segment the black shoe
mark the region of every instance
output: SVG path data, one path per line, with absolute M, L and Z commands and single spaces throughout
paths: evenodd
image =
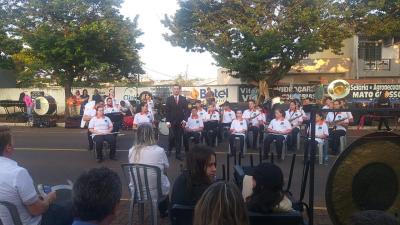
M 118 160 L 116 156 L 110 156 L 110 160 L 117 161 Z
M 102 158 L 98 158 L 96 161 L 98 162 L 96 163 L 100 163 L 104 160 Z
M 390 132 L 394 130 L 390 128 L 386 130 L 388 131 L 386 132 Z

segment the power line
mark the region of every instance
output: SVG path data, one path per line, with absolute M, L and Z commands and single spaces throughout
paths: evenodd
M 150 71 L 164 76 L 174 79 L 177 77 L 175 76 L 174 76 L 161 72 L 158 71 L 147 67 L 143 66 L 143 68 Z

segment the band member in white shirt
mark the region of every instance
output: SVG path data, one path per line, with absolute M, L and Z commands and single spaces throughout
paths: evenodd
M 287 136 L 292 130 L 291 125 L 288 120 L 285 119 L 285 113 L 283 109 L 276 109 L 274 113 L 275 113 L 275 119 L 273 119 L 270 123 L 268 127 L 268 133 L 266 138 L 264 142 L 264 154 L 263 158 L 264 160 L 268 159 L 268 157 L 270 150 L 270 145 L 275 139 L 276 141 L 276 146 L 278 161 L 279 159 L 280 162 L 282 153 L 283 143 Z
M 243 118 L 247 120 L 248 124 L 248 129 L 249 133 L 251 130 L 253 133 L 253 149 L 256 149 L 257 147 L 257 141 L 258 135 L 260 128 L 260 124 L 258 119 L 256 118 L 259 116 L 260 112 L 256 110 L 256 106 L 255 101 L 251 99 L 251 100 L 248 101 L 249 107 L 249 109 L 245 110 L 243 114 Z M 250 147 L 250 144 L 249 137 L 246 138 L 247 146 Z
M 326 120 L 332 128 L 329 132 L 330 133 L 330 137 L 332 148 L 332 150 L 334 154 L 338 154 L 339 153 L 340 143 L 340 137 L 346 135 L 346 127 L 347 127 L 349 123 L 348 119 L 347 114 L 346 112 L 329 112 L 326 117 Z M 341 108 L 340 101 L 335 99 L 334 104 L 334 109 L 339 109 Z
M 98 106 L 96 109 L 96 116 L 91 119 L 88 126 L 89 130 L 93 136 L 93 140 L 96 144 L 97 162 L 101 162 L 103 160 L 103 156 L 102 152 L 103 144 L 104 141 L 108 142 L 110 146 L 110 159 L 115 160 L 116 148 L 116 141 L 115 136 L 111 133 L 113 130 L 113 125 L 112 121 L 108 117 L 104 115 L 104 107 Z
M 230 150 L 231 148 L 231 154 L 237 154 L 235 153 L 235 149 L 236 149 L 234 145 L 235 141 L 235 138 L 238 137 L 240 138 L 240 151 L 242 156 L 243 154 L 245 134 L 247 131 L 247 123 L 245 119 L 243 119 L 243 115 L 241 110 L 238 110 L 236 113 L 236 119 L 233 120 L 231 124 L 230 131 L 231 134 L 229 138 Z
M 105 110 L 104 113 L 107 114 L 112 113 L 116 113 L 120 112 L 119 109 L 114 103 L 113 99 L 110 97 L 109 96 L 106 100 Z
M 204 123 L 205 130 L 206 142 L 208 146 L 213 146 L 215 142 L 217 135 L 218 130 L 218 126 L 220 119 L 220 115 L 218 111 L 216 111 L 215 106 L 211 105 L 208 108 L 208 113 L 207 111 L 206 119 Z
M 201 132 L 203 131 L 204 126 L 202 118 L 197 114 L 197 109 L 193 107 L 191 111 L 191 115 L 188 119 L 185 126 L 184 138 L 184 142 L 185 152 L 189 152 L 189 141 L 190 137 L 194 137 L 194 142 L 195 144 L 199 144 L 201 136 Z
M 85 105 L 85 107 L 83 115 L 81 122 L 81 128 L 89 128 L 88 127 L 89 122 L 92 118 L 96 116 L 96 108 L 99 107 L 103 107 L 104 109 L 104 101 L 100 99 L 99 99 L 95 101 L 89 102 Z M 88 129 L 87 134 L 89 146 L 88 145 L 88 150 L 93 150 L 93 146 L 94 146 L 92 135 L 90 131 Z
M 297 136 L 300 131 L 300 125 L 302 124 L 303 120 L 301 111 L 297 110 L 296 101 L 292 100 L 289 105 L 289 109 L 285 112 L 285 119 L 289 121 L 292 126 L 292 130 L 287 139 L 287 144 L 289 149 L 294 151 L 297 143 Z
M 347 112 L 346 112 L 348 120 L 349 120 L 349 123 L 353 123 L 354 122 L 354 118 L 351 112 L 349 111 Z M 346 105 L 346 101 L 345 99 L 341 99 L 340 102 L 341 108 L 344 109 L 348 109 L 348 107 Z
M 206 120 L 207 112 L 203 107 L 201 100 L 196 100 L 195 104 L 195 108 L 196 106 L 198 116 L 203 120 L 203 122 Z
M 329 96 L 327 96 L 326 98 L 325 96 L 324 105 L 322 108 L 323 109 L 331 109 L 332 105 L 332 98 Z
M 226 101 L 223 106 L 224 108 L 222 112 L 220 113 L 222 118 L 221 117 L 221 122 L 219 125 L 219 129 L 218 136 L 220 143 L 222 140 L 224 128 L 228 128 L 229 129 L 233 120 L 237 118 L 236 117 L 235 113 L 230 107 L 230 103 L 227 101 Z
M 259 140 L 260 146 L 263 142 L 264 138 L 264 132 L 265 128 L 267 125 L 267 114 L 266 114 L 264 109 L 260 106 L 258 106 L 257 105 L 256 110 L 260 112 L 260 113 L 257 117 L 257 119 L 259 123 L 259 136 L 260 136 Z
M 148 104 L 145 102 L 141 102 L 140 106 L 141 110 L 139 113 L 135 114 L 134 120 L 133 123 L 133 127 L 136 128 L 141 124 L 144 123 L 148 123 L 152 124 L 154 120 L 152 113 L 148 110 Z
M 315 132 L 315 140 L 316 150 L 318 144 L 323 144 L 323 158 L 324 164 L 326 164 L 328 160 L 328 145 L 327 140 L 329 136 L 329 130 L 327 125 L 325 121 L 324 122 L 323 113 L 319 111 L 316 115 Z M 307 137 L 304 144 L 304 156 L 306 162 L 309 158 L 309 155 L 310 137 L 311 132 L 310 127 L 307 131 Z

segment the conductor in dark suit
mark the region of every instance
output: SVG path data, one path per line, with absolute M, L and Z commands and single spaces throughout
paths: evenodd
M 181 93 L 181 86 L 176 83 L 173 87 L 173 95 L 167 98 L 166 105 L 166 121 L 169 128 L 169 155 L 173 147 L 177 148 L 176 149 L 176 157 L 178 160 L 182 160 L 180 153 L 181 151 L 182 135 L 183 137 L 184 130 L 183 128 L 189 115 L 188 107 L 188 103 L 185 97 L 180 95 Z

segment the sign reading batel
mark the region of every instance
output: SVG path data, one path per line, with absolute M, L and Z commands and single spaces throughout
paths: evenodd
M 214 94 L 217 104 L 222 104 L 226 101 L 233 102 L 237 102 L 237 87 L 235 86 L 209 86 Z M 193 99 L 198 99 L 205 100 L 208 86 L 202 86 L 200 87 L 182 87 L 182 94 L 188 98 Z

